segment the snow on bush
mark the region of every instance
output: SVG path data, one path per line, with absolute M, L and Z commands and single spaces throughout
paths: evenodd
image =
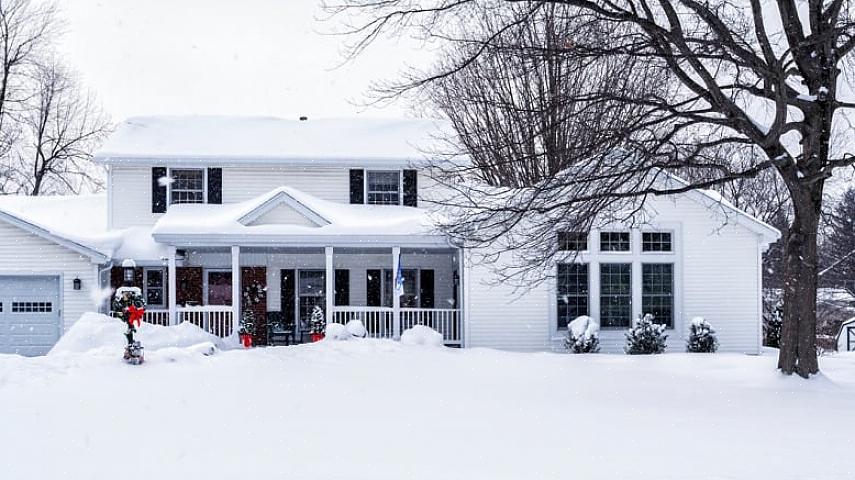
M 647 314 L 642 318 L 637 320 L 633 326 L 626 334 L 627 343 L 624 349 L 626 353 L 631 355 L 638 354 L 656 354 L 663 353 L 666 347 L 665 325 L 655 324 L 653 315 Z
M 426 326 L 420 325 L 414 325 L 414 326 L 404 331 L 401 335 L 400 342 L 405 345 L 414 345 L 438 347 L 444 346 L 443 336 L 438 332 Z
M 597 353 L 599 350 L 599 345 L 598 338 L 600 326 L 598 321 L 588 316 L 579 316 L 568 324 L 567 333 L 564 343 L 566 349 L 573 353 Z
M 763 328 L 763 345 L 768 347 L 779 348 L 783 321 L 783 301 L 779 298 L 775 298 L 771 295 L 764 295 Z
M 714 353 L 718 347 L 718 341 L 716 337 L 715 332 L 710 323 L 706 321 L 703 317 L 696 317 L 691 320 L 689 335 L 687 341 L 687 352 L 694 353 Z
M 48 355 L 68 353 L 85 353 L 99 351 L 120 355 L 126 344 L 126 340 L 124 336 L 126 326 L 121 320 L 104 315 L 93 313 L 85 313 L 60 339 Z M 140 326 L 136 338 L 141 341 L 147 352 L 155 350 L 173 347 L 180 348 L 195 347 L 200 344 L 207 343 L 219 348 L 223 346 L 222 339 L 206 332 L 193 324 L 185 322 L 179 325 L 167 327 L 145 323 Z M 208 346 L 201 349 L 207 350 Z
M 367 330 L 364 325 L 360 320 L 350 320 L 346 325 L 346 329 L 349 334 L 353 337 L 360 338 L 365 338 L 367 335 Z
M 330 323 L 326 325 L 325 339 L 333 340 L 347 340 L 351 337 L 347 330 L 346 326 L 340 323 Z

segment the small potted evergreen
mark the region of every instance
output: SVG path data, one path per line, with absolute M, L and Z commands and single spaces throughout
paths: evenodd
M 326 324 L 324 312 L 321 307 L 316 305 L 312 311 L 310 319 L 310 324 L 311 342 L 317 342 L 323 339 L 325 335 Z
M 246 348 L 252 347 L 252 339 L 255 332 L 255 320 L 254 311 L 248 309 L 243 312 L 240 323 L 239 336 L 241 344 Z

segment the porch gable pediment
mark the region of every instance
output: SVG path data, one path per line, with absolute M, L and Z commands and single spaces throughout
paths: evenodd
M 328 220 L 287 193 L 281 191 L 254 208 L 239 218 L 238 222 L 245 226 L 274 225 L 295 225 L 311 227 L 319 227 L 330 224 Z

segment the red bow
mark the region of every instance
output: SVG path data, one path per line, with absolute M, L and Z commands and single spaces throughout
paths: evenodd
M 128 321 L 129 325 L 133 325 L 133 323 L 136 323 L 138 327 L 141 325 L 141 321 L 143 317 L 144 313 L 144 308 L 138 308 L 134 305 L 130 305 L 127 309 L 129 314 L 129 317 Z

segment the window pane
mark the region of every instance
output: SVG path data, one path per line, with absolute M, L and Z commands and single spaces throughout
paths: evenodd
M 600 264 L 600 294 L 601 326 L 606 327 L 629 327 L 631 318 L 631 264 Z
M 587 251 L 587 240 L 588 234 L 584 232 L 558 232 L 559 251 Z
M 146 270 L 146 287 L 163 287 L 163 272 L 160 270 Z
M 223 272 L 216 271 L 212 272 L 208 272 L 208 305 L 232 305 L 231 271 Z
M 642 309 L 644 314 L 653 314 L 655 323 L 664 324 L 673 328 L 673 264 L 642 264 Z
M 668 252 L 672 251 L 671 233 L 665 232 L 642 232 L 642 251 L 647 252 Z
M 630 232 L 600 232 L 600 250 L 605 252 L 624 251 L 630 251 Z
M 565 328 L 569 322 L 580 316 L 589 314 L 589 281 L 587 264 L 558 264 L 557 281 L 557 315 L 558 328 Z
M 200 169 L 188 169 L 186 170 L 172 170 L 171 173 L 171 203 L 175 204 L 188 203 L 204 203 L 204 171 Z
M 387 172 L 373 171 L 367 172 L 367 192 L 368 194 L 367 203 L 371 204 L 390 205 L 398 205 L 400 202 L 400 172 L 394 171 Z
M 326 306 L 325 291 L 325 270 L 299 270 L 299 276 L 298 294 L 299 298 L 299 312 L 301 324 L 304 328 L 308 328 L 312 312 L 317 305 L 323 310 Z
M 402 269 L 404 281 L 404 293 L 400 298 L 400 306 L 404 308 L 414 308 L 418 307 L 417 285 L 418 269 Z M 391 269 L 384 269 L 383 302 L 383 307 L 392 307 L 395 281 L 393 277 Z
M 148 288 L 146 291 L 146 302 L 148 306 L 157 305 L 163 305 L 163 290 L 161 289 Z

